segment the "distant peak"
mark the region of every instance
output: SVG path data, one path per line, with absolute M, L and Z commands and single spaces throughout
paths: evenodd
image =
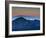
M 22 17 L 18 17 L 20 18 L 16 18 L 19 19 L 26 19 Z
M 19 17 L 19 18 L 24 19 L 23 17 Z
M 14 20 L 16 20 L 19 21 L 17 20 L 21 21 L 25 21 L 26 19 L 22 17 L 17 18 Z

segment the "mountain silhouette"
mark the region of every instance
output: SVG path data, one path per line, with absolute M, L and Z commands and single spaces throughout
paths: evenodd
M 22 17 L 20 17 L 16 19 L 13 21 L 17 21 L 21 22 L 26 21 L 26 19 Z
M 17 18 L 16 19 L 12 21 L 12 31 L 17 31 L 28 30 L 40 30 L 40 20 L 34 19 L 36 20 L 26 20 L 25 18 L 21 17 Z

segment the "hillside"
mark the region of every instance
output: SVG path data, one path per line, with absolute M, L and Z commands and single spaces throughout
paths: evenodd
M 36 20 L 26 20 L 25 18 L 21 17 L 18 18 L 12 21 L 12 31 L 18 31 L 29 30 L 40 30 L 40 20 L 34 19 Z

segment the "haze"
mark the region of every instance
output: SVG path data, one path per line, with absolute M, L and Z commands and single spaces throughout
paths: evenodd
M 12 16 L 20 16 L 18 15 L 27 16 L 40 16 L 40 8 L 31 8 L 19 7 L 12 7 Z

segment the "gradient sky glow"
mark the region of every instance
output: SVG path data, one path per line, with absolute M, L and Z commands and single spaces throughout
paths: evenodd
M 40 16 L 40 8 L 31 8 L 19 7 L 12 7 L 12 16 L 20 16 L 18 15 L 27 16 Z

